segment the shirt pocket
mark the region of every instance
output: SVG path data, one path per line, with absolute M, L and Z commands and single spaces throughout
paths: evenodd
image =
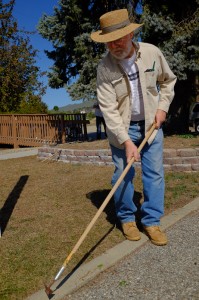
M 128 95 L 128 88 L 124 77 L 123 76 L 121 77 L 120 78 L 113 81 L 112 82 L 113 87 L 114 87 L 117 99 L 117 100 L 121 100 L 122 99 Z
M 145 79 L 147 89 L 148 88 L 156 88 L 157 82 L 157 76 L 155 71 L 149 71 L 144 73 L 145 75 Z

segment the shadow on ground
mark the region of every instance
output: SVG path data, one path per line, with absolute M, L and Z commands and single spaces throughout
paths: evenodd
M 112 226 L 102 238 L 87 252 L 77 264 L 70 273 L 65 276 L 64 278 L 59 284 L 56 288 L 57 291 L 75 272 L 86 260 L 92 253 L 101 243 L 110 233 L 114 228 L 116 226 Z M 50 298 L 50 299 L 53 298 L 53 293 Z
M 23 175 L 25 176 L 21 176 L 20 178 L 9 195 L 0 211 L 0 222 L 1 234 L 2 236 L 6 228 L 10 218 L 16 205 L 22 191 L 27 181 L 29 176 L 27 175 Z
M 91 192 L 86 195 L 89 200 L 91 200 L 92 204 L 94 205 L 99 209 L 109 194 L 111 190 L 96 190 Z M 116 216 L 115 209 L 114 201 L 113 197 L 112 197 L 105 208 L 104 211 L 106 214 L 107 215 L 106 218 L 109 223 L 117 226 L 117 228 L 121 230 L 121 226 Z M 136 216 L 137 224 L 138 222 L 138 227 L 141 227 L 140 216 L 141 215 L 140 210 L 141 206 L 140 201 L 142 197 L 142 195 L 140 192 L 136 192 L 135 190 L 133 200 L 137 208 Z

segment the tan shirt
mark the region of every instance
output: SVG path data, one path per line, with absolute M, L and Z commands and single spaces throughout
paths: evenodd
M 127 75 L 120 64 L 120 60 L 115 59 L 109 52 L 101 61 L 98 67 L 97 76 L 97 89 L 98 101 L 104 117 L 107 128 L 107 133 L 110 144 L 116 147 L 123 148 L 123 143 L 130 138 L 128 133 L 131 117 L 131 92 L 129 80 Z M 135 63 L 139 69 L 140 80 L 144 103 L 145 121 L 145 132 L 147 132 L 154 121 L 157 108 L 167 112 L 174 95 L 174 86 L 176 81 L 176 77 L 170 69 L 161 51 L 153 45 L 145 43 L 133 44 L 136 48 L 136 59 Z M 156 129 L 148 141 L 151 143 L 157 133 Z M 157 86 L 158 83 L 159 89 Z

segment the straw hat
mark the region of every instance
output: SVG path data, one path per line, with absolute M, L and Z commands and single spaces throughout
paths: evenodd
M 101 30 L 96 32 L 92 32 L 91 35 L 91 39 L 96 42 L 105 43 L 113 41 L 119 39 L 132 32 L 143 25 L 144 24 L 140 24 L 132 23 L 130 22 L 127 9 L 119 9 L 121 10 L 117 10 L 106 13 L 100 17 L 100 24 Z

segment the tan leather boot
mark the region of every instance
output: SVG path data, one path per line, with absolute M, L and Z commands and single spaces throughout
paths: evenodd
M 147 235 L 153 244 L 160 246 L 166 245 L 168 241 L 167 238 L 166 234 L 161 231 L 160 226 L 144 226 L 144 230 Z
M 127 222 L 129 223 L 124 223 L 120 224 L 122 225 L 123 232 L 125 237 L 129 240 L 133 241 L 137 241 L 141 239 L 141 235 L 136 225 L 136 222 Z

